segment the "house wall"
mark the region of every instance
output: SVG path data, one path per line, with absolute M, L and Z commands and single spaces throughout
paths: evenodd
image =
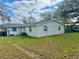
M 38 27 L 31 27 L 32 31 L 29 31 L 29 27 L 26 27 L 26 30 L 25 30 L 28 36 L 38 37 L 37 36 L 37 31 L 38 33 L 37 28 Z
M 39 37 L 51 35 L 62 34 L 64 33 L 64 26 L 58 23 L 53 22 L 52 24 L 52 22 L 50 23 L 44 24 L 40 26 L 37 27 L 37 33 L 36 37 Z M 47 31 L 44 31 L 44 26 L 47 26 Z M 61 30 L 58 30 L 59 26 L 61 27 Z
M 0 28 L 0 33 L 2 30 L 2 28 Z
M 8 35 L 11 34 L 17 35 L 23 32 L 26 32 L 27 34 L 27 35 L 35 37 L 39 37 L 51 35 L 62 34 L 64 33 L 64 26 L 61 24 L 54 22 L 48 22 L 46 23 L 47 22 L 43 23 L 37 24 L 37 26 L 33 26 L 31 27 L 32 31 L 29 31 L 29 27 L 28 25 L 25 29 L 25 31 L 23 27 L 17 27 L 17 31 L 13 31 L 12 27 L 8 28 L 7 29 L 7 33 L 9 31 Z M 44 31 L 44 26 L 47 26 L 47 31 Z M 58 30 L 59 26 L 61 27 L 61 30 Z
M 12 34 L 17 35 L 25 31 L 24 28 L 19 27 L 18 26 L 16 31 L 13 31 L 13 28 L 7 28 L 7 33 L 8 35 Z

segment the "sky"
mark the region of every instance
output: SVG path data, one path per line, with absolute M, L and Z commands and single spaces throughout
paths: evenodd
M 12 2 L 17 0 L 0 0 L 0 2 Z
M 40 0 L 43 1 L 46 3 L 49 3 L 53 1 L 55 2 L 59 2 L 63 0 Z
M 10 3 L 17 1 L 22 1 L 20 0 L 0 0 L 0 5 L 4 5 L 7 4 L 8 5 Z M 51 5 L 49 4 L 53 1 L 54 4 L 59 2 L 63 0 L 37 0 L 45 3 L 47 4 L 45 5 Z M 12 16 L 11 10 L 13 9 L 9 7 L 7 11 L 7 13 L 10 15 L 8 16 Z M 25 1 L 31 1 L 29 0 L 22 0 Z M 47 6 L 47 8 L 48 8 L 48 7 Z
M 51 1 L 59 2 L 63 0 L 39 0 L 39 1 L 42 1 L 46 3 L 50 3 Z M 18 0 L 0 0 L 0 3 L 2 1 L 2 2 L 14 2 L 14 1 L 18 1 Z M 28 1 L 30 1 L 28 0 Z M 21 0 L 20 0 L 21 1 Z M 27 1 L 27 0 L 26 0 Z
M 52 1 L 53 1 L 53 3 L 57 3 L 63 0 L 38 0 L 38 1 L 44 2 L 46 4 L 46 6 L 51 4 Z M 16 2 L 17 0 L 0 0 L 0 5 L 5 5 L 6 4 L 6 5 L 9 5 L 10 3 L 12 3 L 12 2 Z M 10 7 L 7 9 L 7 14 L 8 14 L 8 16 L 13 16 L 13 13 L 11 12 L 14 9 Z M 27 0 L 23 0 L 23 1 L 27 1 Z M 45 7 L 48 8 L 48 7 Z M 28 1 L 30 1 L 28 0 Z
M 46 4 L 47 7 L 45 8 L 48 8 L 47 4 L 48 5 L 50 5 L 53 1 L 53 4 L 55 4 L 63 0 L 37 0 L 40 1 Z M 18 1 L 22 1 L 20 0 L 0 0 L 0 5 L 8 5 L 13 2 Z M 12 8 L 8 6 L 9 7 L 7 11 L 7 12 L 9 16 L 13 16 L 12 11 L 11 13 Z M 22 0 L 25 1 L 31 1 L 29 0 Z

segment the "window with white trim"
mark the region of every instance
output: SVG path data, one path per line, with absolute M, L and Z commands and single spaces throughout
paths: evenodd
M 61 26 L 58 26 L 58 30 L 61 30 Z
M 47 31 L 47 26 L 44 26 L 44 31 Z
M 29 32 L 32 32 L 32 28 L 30 26 L 29 28 Z
M 12 28 L 13 31 L 17 31 L 17 28 L 15 27 Z

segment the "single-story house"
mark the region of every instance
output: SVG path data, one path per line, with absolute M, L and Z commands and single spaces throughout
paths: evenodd
M 46 20 L 48 21 L 43 21 L 34 23 L 22 24 L 4 24 L 4 28 L 6 29 L 8 35 L 12 34 L 17 35 L 23 32 L 26 32 L 27 34 L 27 35 L 35 37 L 41 37 L 50 35 L 63 34 L 64 32 L 64 25 L 62 23 L 55 20 Z

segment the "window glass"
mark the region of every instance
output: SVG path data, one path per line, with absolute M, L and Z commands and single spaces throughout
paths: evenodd
M 13 27 L 13 31 L 17 31 L 17 28 L 15 27 Z
M 32 30 L 32 28 L 30 26 L 29 29 L 30 33 Z
M 58 30 L 61 30 L 61 26 L 58 26 Z
M 47 26 L 44 26 L 44 31 L 47 31 Z

